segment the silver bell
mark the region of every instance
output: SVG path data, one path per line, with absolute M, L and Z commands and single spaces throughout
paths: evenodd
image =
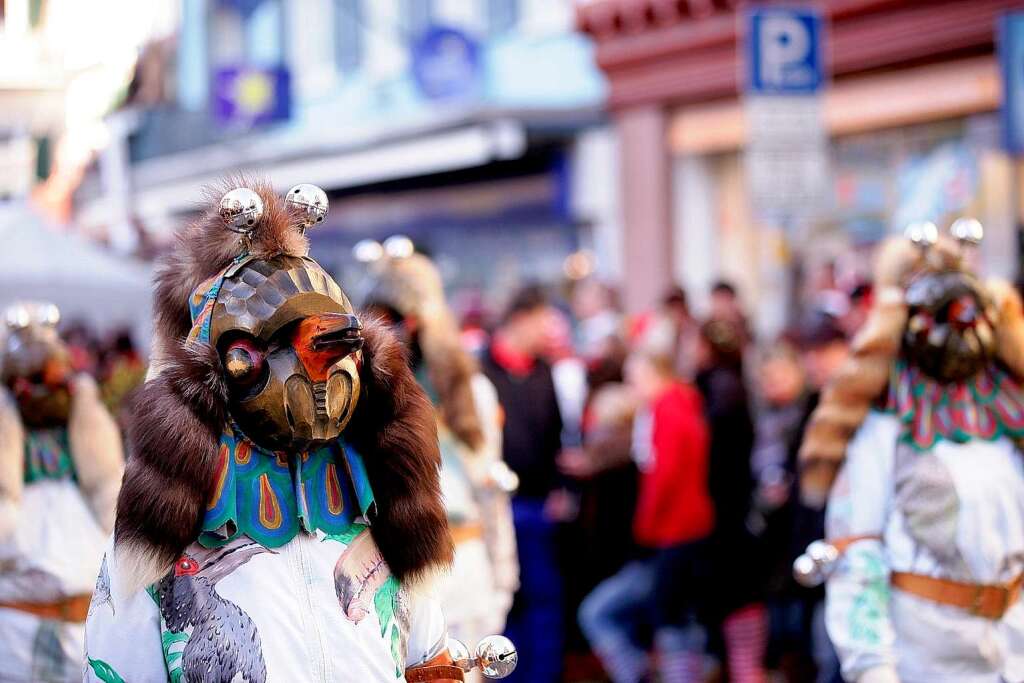
M 56 305 L 46 302 L 21 301 L 13 304 L 4 311 L 4 321 L 7 327 L 12 330 L 18 330 L 26 328 L 32 325 L 37 325 L 51 327 L 56 327 L 60 320 L 60 313 Z
M 908 224 L 904 232 L 906 238 L 919 247 L 926 249 L 934 245 L 938 239 L 938 230 L 935 224 L 929 221 L 919 221 Z
M 950 228 L 950 234 L 963 246 L 979 246 L 983 238 L 984 230 L 982 224 L 976 219 L 972 218 L 962 217 L 953 222 Z
M 506 677 L 514 671 L 518 662 L 518 654 L 514 645 L 508 638 L 498 635 L 492 635 L 481 640 L 477 646 L 476 651 L 477 662 L 484 676 L 493 679 L 498 679 Z
M 822 540 L 816 540 L 809 544 L 806 552 L 809 557 L 825 571 L 830 573 L 834 565 L 839 558 L 839 554 L 838 550 L 834 545 Z
M 802 586 L 810 588 L 820 586 L 824 579 L 817 564 L 806 554 L 802 554 L 793 562 L 793 575 L 796 582 Z
M 285 196 L 285 202 L 289 207 L 293 207 L 300 216 L 300 224 L 303 230 L 323 222 L 328 213 L 329 203 L 326 193 L 319 187 L 312 184 L 304 183 L 292 187 Z
M 821 585 L 833 572 L 840 555 L 838 549 L 833 545 L 825 541 L 818 540 L 811 543 L 804 554 L 798 557 L 793 564 L 793 576 L 798 583 L 806 587 L 815 587 Z
M 498 490 L 508 494 L 514 494 L 519 486 L 519 477 L 503 460 L 495 460 L 488 468 L 488 474 L 491 480 Z
M 447 643 L 448 652 L 452 660 L 453 665 L 461 669 L 466 672 L 471 671 L 475 666 L 475 661 L 467 646 L 462 641 L 452 638 L 448 638 Z
M 261 219 L 264 213 L 263 201 L 255 191 L 247 188 L 236 188 L 225 194 L 220 201 L 219 214 L 230 231 L 245 234 L 250 233 Z

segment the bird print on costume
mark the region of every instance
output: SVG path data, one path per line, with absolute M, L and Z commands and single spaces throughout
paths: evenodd
M 407 594 L 383 558 L 367 526 L 356 522 L 345 532 L 328 536 L 323 540 L 334 540 L 346 545 L 334 568 L 335 590 L 344 615 L 349 621 L 358 624 L 374 610 L 377 615 L 381 636 L 388 642 L 399 676 L 406 657 L 411 620 Z
M 110 583 L 106 556 L 104 555 L 88 611 L 89 616 L 102 605 L 108 605 L 113 615 L 115 612 L 111 596 Z
M 258 554 L 271 551 L 245 537 L 220 548 L 207 548 L 194 543 L 175 564 L 174 570 L 154 585 L 154 592 L 167 632 L 188 635 L 181 656 L 182 679 L 187 683 L 229 683 L 240 680 L 250 683 L 264 683 L 266 679 L 266 665 L 263 658 L 259 634 L 251 618 L 236 605 L 220 596 L 216 590 L 217 583 Z

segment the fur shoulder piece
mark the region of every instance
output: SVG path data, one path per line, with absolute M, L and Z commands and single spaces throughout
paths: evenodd
M 115 506 L 123 470 L 123 448 L 120 432 L 114 420 L 101 400 L 96 382 L 89 375 L 79 375 L 73 379 L 71 408 L 68 423 L 68 432 L 71 454 L 80 488 L 102 528 L 108 533 L 113 530 Z
M 295 229 L 298 219 L 267 181 L 243 176 L 225 179 L 220 185 L 205 188 L 205 210 L 202 216 L 179 232 L 173 249 L 159 261 L 156 273 L 155 302 L 156 333 L 153 346 L 160 353 L 188 334 L 191 324 L 187 300 L 196 287 L 229 265 L 244 250 L 240 235 L 227 229 L 218 212 L 220 199 L 226 192 L 238 187 L 246 187 L 258 193 L 264 205 L 264 214 L 250 235 L 248 251 L 260 259 L 282 254 L 302 256 L 308 253 L 308 240 L 301 231 Z
M 866 417 L 875 401 L 887 388 L 892 364 L 900 350 L 903 330 L 907 319 L 907 309 L 904 299 L 904 289 L 912 273 L 923 265 L 923 253 L 906 239 L 893 238 L 882 245 L 875 262 L 875 284 L 877 292 L 873 306 L 863 327 L 853 340 L 850 356 L 823 391 L 820 403 L 810 419 L 800 450 L 801 492 L 806 503 L 815 507 L 823 506 L 835 476 L 845 457 L 847 444 Z
M 434 409 L 409 368 L 406 350 L 382 322 L 372 320 L 364 321 L 363 394 L 344 436 L 363 456 L 370 481 L 376 495 L 376 514 L 371 520 L 371 532 L 384 558 L 398 579 L 416 581 L 434 570 L 446 568 L 452 561 L 454 550 L 440 491 L 440 458 Z
M 4 539 L 15 529 L 17 522 L 17 511 L 20 504 L 24 478 L 24 460 L 25 434 L 17 406 L 13 398 L 5 388 L 0 387 L 0 539 Z
M 130 399 L 128 427 L 129 454 L 118 501 L 115 528 L 115 552 L 119 569 L 124 577 L 124 590 L 129 594 L 147 586 L 163 576 L 197 535 L 214 480 L 219 441 L 226 419 L 227 392 L 221 381 L 221 363 L 216 351 L 209 345 L 194 343 L 184 347 L 179 345 L 168 347 L 165 367 L 159 375 L 147 381 Z

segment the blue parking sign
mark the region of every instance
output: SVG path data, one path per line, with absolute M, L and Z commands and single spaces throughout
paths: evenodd
M 815 94 L 822 88 L 825 78 L 822 20 L 820 13 L 811 7 L 790 8 L 776 6 L 752 7 L 747 13 L 746 30 L 747 61 L 746 78 L 747 93 L 759 95 L 786 95 Z

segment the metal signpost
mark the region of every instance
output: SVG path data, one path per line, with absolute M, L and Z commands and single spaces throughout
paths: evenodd
M 746 156 L 748 181 L 754 209 L 760 215 L 778 220 L 801 215 L 818 206 L 828 190 L 828 138 L 823 119 L 822 91 L 826 81 L 823 20 L 814 8 L 767 6 L 752 8 L 746 16 L 746 91 L 745 104 L 748 133 Z
M 744 102 L 748 135 L 745 153 L 747 185 L 753 214 L 760 220 L 759 243 L 759 300 L 758 333 L 771 337 L 786 326 L 794 312 L 797 279 L 789 245 L 803 243 L 799 231 L 829 193 L 828 135 L 824 125 L 822 94 L 826 79 L 823 20 L 818 10 L 805 6 L 791 7 L 770 5 L 751 7 L 744 16 L 745 52 L 745 93 Z

